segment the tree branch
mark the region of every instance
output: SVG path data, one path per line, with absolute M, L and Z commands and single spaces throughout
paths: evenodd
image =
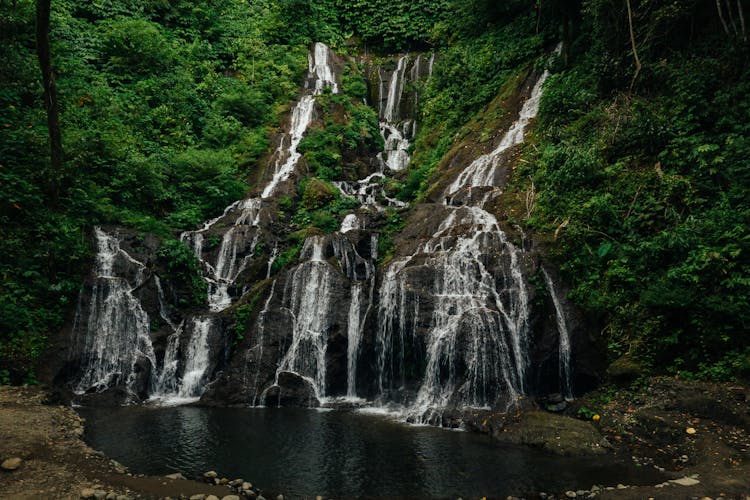
M 630 87 L 631 94 L 636 80 L 642 67 L 638 54 L 636 44 L 633 25 L 633 18 L 632 13 L 631 4 L 630 0 L 626 0 L 630 38 L 636 69 Z

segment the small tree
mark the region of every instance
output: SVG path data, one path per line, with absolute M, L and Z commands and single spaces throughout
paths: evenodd
M 49 137 L 50 141 L 50 158 L 51 162 L 50 183 L 53 203 L 57 200 L 62 167 L 62 159 L 63 155 L 55 81 L 52 67 L 49 35 L 51 0 L 36 0 L 36 42 L 37 54 L 41 71 L 44 90 L 44 98 L 47 115 Z

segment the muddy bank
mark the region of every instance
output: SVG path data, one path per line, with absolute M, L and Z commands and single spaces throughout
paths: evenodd
M 562 456 L 593 456 L 610 453 L 632 461 L 646 473 L 656 471 L 664 474 L 665 480 L 651 486 L 597 485 L 591 490 L 568 492 L 568 498 L 585 497 L 637 499 L 654 498 L 750 498 L 750 387 L 737 385 L 688 382 L 667 378 L 652 378 L 638 381 L 627 387 L 608 386 L 589 393 L 576 401 L 534 404 L 528 401 L 525 408 L 505 414 L 494 412 L 468 412 L 463 419 L 470 430 L 487 434 L 497 441 L 529 445 Z
M 138 477 L 128 472 L 126 468 L 87 446 L 83 440 L 83 421 L 72 408 L 44 404 L 46 396 L 42 389 L 0 386 L 0 461 L 4 466 L 0 472 L 0 499 L 77 499 L 87 496 L 122 500 L 140 498 L 187 497 L 198 494 L 212 494 L 221 499 L 233 492 L 227 487 L 210 485 L 194 481 L 161 477 Z

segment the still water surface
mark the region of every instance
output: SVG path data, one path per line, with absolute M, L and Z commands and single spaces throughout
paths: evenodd
M 607 458 L 574 459 L 549 456 L 526 447 L 502 445 L 489 441 L 487 437 L 470 433 L 404 425 L 378 417 L 354 412 L 295 409 L 221 409 L 190 407 L 155 408 L 126 407 L 102 409 L 79 408 L 79 412 L 86 418 L 86 439 L 90 445 L 129 467 L 133 472 L 158 475 L 179 471 L 189 477 L 199 478 L 206 470 L 215 470 L 229 478 L 243 478 L 273 498 L 280 492 L 287 498 L 323 496 L 337 498 L 368 497 L 458 497 L 501 496 L 539 491 L 560 491 L 589 487 L 594 484 L 612 485 L 655 481 L 654 474 Z

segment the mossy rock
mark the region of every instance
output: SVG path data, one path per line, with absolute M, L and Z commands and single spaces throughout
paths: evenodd
M 325 206 L 334 200 L 336 196 L 336 190 L 332 185 L 313 177 L 305 186 L 302 201 L 304 207 L 309 210 L 317 209 Z
M 607 375 L 614 384 L 621 386 L 625 386 L 630 384 L 637 379 L 645 375 L 642 365 L 631 357 L 626 355 L 613 362 L 607 369 Z
M 572 418 L 542 411 L 530 411 L 521 415 L 518 421 L 514 422 L 495 434 L 494 437 L 501 441 L 526 445 L 542 449 L 548 452 L 563 456 L 576 456 L 599 455 L 605 454 L 611 446 L 603 438 L 592 423 Z

